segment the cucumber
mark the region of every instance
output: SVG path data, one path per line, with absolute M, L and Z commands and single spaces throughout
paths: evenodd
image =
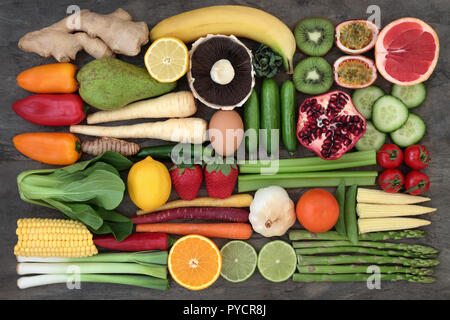
M 385 95 L 384 91 L 380 88 L 374 85 L 368 87 L 360 89 L 355 90 L 352 95 L 352 100 L 354 104 L 358 111 L 362 114 L 365 119 L 371 119 L 372 113 L 372 108 L 375 101 L 379 98 Z
M 400 99 L 409 109 L 418 107 L 425 101 L 427 94 L 426 86 L 422 83 L 417 83 L 419 84 L 408 86 L 401 86 L 396 84 L 392 85 L 391 94 L 392 95 Z
M 244 127 L 247 134 L 250 134 L 250 136 L 246 135 L 245 138 L 245 144 L 247 152 L 252 153 L 256 152 L 258 148 L 258 139 L 260 124 L 260 118 L 259 101 L 257 93 L 254 88 L 249 98 L 244 105 Z
M 405 124 L 408 118 L 408 109 L 403 102 L 399 99 L 393 96 L 389 95 L 384 95 L 375 101 L 372 112 L 372 121 L 377 130 L 382 132 L 389 133 L 394 131 L 398 129 L 404 124 Z
M 393 142 L 400 147 L 405 147 L 416 144 L 423 138 L 426 132 L 426 125 L 424 121 L 421 117 L 414 113 L 410 113 L 407 121 L 402 127 L 395 131 L 390 134 L 390 136 Z
M 294 154 L 297 149 L 296 124 L 296 117 L 295 104 L 296 92 L 295 87 L 293 81 L 288 80 L 283 83 L 281 90 L 281 112 L 282 134 L 282 140 L 285 147 L 290 154 Z
M 189 162 L 189 158 L 187 163 L 198 163 L 202 160 L 208 159 L 214 155 L 214 151 L 211 146 L 203 146 L 192 144 L 172 144 L 168 145 L 153 146 L 141 148 L 139 152 L 134 157 L 140 158 L 144 158 L 150 156 L 155 159 L 162 160 L 173 160 L 171 161 L 180 160 L 184 160 L 184 155 L 183 151 L 186 150 L 182 147 L 190 148 L 190 152 L 191 162 Z M 172 152 L 177 146 L 181 149 L 177 150 L 173 156 Z M 181 158 L 179 159 L 173 159 L 172 156 Z
M 374 150 L 378 150 L 384 145 L 386 138 L 386 133 L 381 132 L 376 129 L 374 125 L 370 121 L 366 121 L 366 131 L 362 138 L 359 139 L 355 146 L 358 151 Z
M 261 136 L 261 142 L 267 151 L 267 155 L 271 153 L 272 147 L 277 148 L 279 147 L 279 140 L 280 118 L 280 95 L 278 86 L 276 80 L 272 79 L 264 79 L 262 83 L 261 94 L 261 128 L 266 130 Z M 276 146 L 272 146 L 272 130 L 278 130 L 278 139 L 275 139 Z

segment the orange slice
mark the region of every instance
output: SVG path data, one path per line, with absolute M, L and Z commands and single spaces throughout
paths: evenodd
M 168 260 L 168 268 L 172 277 L 177 283 L 186 288 L 192 290 L 199 290 L 207 288 L 215 282 L 221 273 L 222 263 L 222 259 L 220 251 L 216 245 L 209 239 L 200 235 L 188 235 L 181 238 L 175 242 L 170 250 Z
M 164 37 L 153 42 L 147 51 L 144 58 L 145 64 L 148 71 L 153 78 L 160 82 L 173 82 L 179 79 L 186 74 L 189 62 L 189 53 L 185 44 L 179 39 L 171 37 Z

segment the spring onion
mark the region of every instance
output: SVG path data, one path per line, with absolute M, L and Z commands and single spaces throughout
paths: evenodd
M 22 289 L 44 285 L 60 283 L 71 283 L 75 280 L 79 280 L 81 282 L 94 282 L 109 283 L 131 285 L 160 290 L 167 290 L 169 286 L 169 283 L 167 279 L 160 279 L 148 276 L 130 275 L 113 275 L 91 274 L 80 274 L 78 279 L 74 279 L 74 276 L 70 274 L 50 274 L 46 275 L 41 275 L 20 277 L 17 282 L 17 286 Z
M 363 151 L 347 153 L 338 159 L 334 160 L 325 160 L 319 157 L 296 158 L 292 159 L 266 160 L 247 160 L 239 163 L 239 167 L 240 173 L 261 173 L 265 172 L 269 173 L 272 167 L 277 173 L 309 172 L 324 171 L 373 165 L 376 165 L 376 154 L 375 150 L 369 150 L 367 151 Z
M 324 172 L 319 172 L 285 173 L 261 175 L 262 174 L 247 174 L 238 176 L 238 192 L 244 192 L 253 191 L 268 186 L 277 185 L 286 188 L 329 187 L 337 187 L 342 181 L 347 186 L 351 185 L 370 186 L 375 185 L 376 178 L 379 172 L 375 171 L 326 171 Z
M 162 265 L 150 264 L 126 263 L 80 263 L 76 264 L 72 263 L 19 263 L 17 266 L 17 272 L 19 275 L 38 274 L 63 274 L 67 273 L 72 274 L 74 273 L 89 274 L 101 273 L 106 274 L 140 274 L 163 279 L 167 279 L 167 267 Z
M 67 262 L 65 263 L 94 262 L 114 262 L 119 263 L 124 262 L 149 263 L 167 265 L 168 253 L 167 251 L 152 250 L 152 251 L 131 252 L 111 253 L 102 253 L 92 256 L 80 258 L 70 258 L 48 257 L 43 258 L 41 257 L 31 257 L 17 256 L 17 262 L 38 262 L 49 263 L 51 262 L 60 263 Z

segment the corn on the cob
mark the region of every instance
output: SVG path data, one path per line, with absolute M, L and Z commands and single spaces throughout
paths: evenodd
M 419 215 L 428 213 L 436 211 L 436 208 L 433 208 L 416 205 L 397 205 L 377 204 L 357 203 L 356 209 L 357 213 L 360 218 L 378 218 L 389 217 L 406 216 Z
M 390 193 L 379 190 L 363 188 L 358 188 L 357 198 L 357 202 L 364 203 L 389 204 L 412 204 L 430 201 L 431 199 L 427 197 L 397 193 Z
M 18 236 L 18 241 L 14 249 L 14 254 L 18 256 L 35 257 L 85 257 L 94 255 L 98 253 L 92 239 L 92 235 L 88 229 L 82 223 L 73 220 L 55 219 L 28 218 L 18 220 L 16 233 Z
M 399 230 L 406 229 L 410 229 L 428 225 L 432 222 L 427 220 L 414 218 L 359 218 L 358 221 L 358 225 L 359 233 L 362 234 L 370 232 L 383 231 Z

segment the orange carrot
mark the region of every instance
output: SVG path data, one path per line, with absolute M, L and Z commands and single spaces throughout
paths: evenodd
M 69 165 L 74 163 L 79 159 L 82 154 L 80 140 L 74 135 L 70 133 L 56 133 L 26 133 L 15 136 L 13 140 L 14 145 L 19 152 L 32 159 L 43 163 L 55 165 Z
M 28 91 L 36 93 L 73 93 L 79 88 L 75 78 L 76 66 L 70 63 L 54 63 L 31 68 L 20 73 L 17 77 L 17 82 L 20 87 Z
M 136 226 L 136 232 L 161 232 L 165 233 L 183 235 L 196 234 L 208 237 L 235 239 L 249 239 L 252 234 L 252 228 L 250 224 L 244 223 L 155 223 L 153 224 L 140 224 Z

